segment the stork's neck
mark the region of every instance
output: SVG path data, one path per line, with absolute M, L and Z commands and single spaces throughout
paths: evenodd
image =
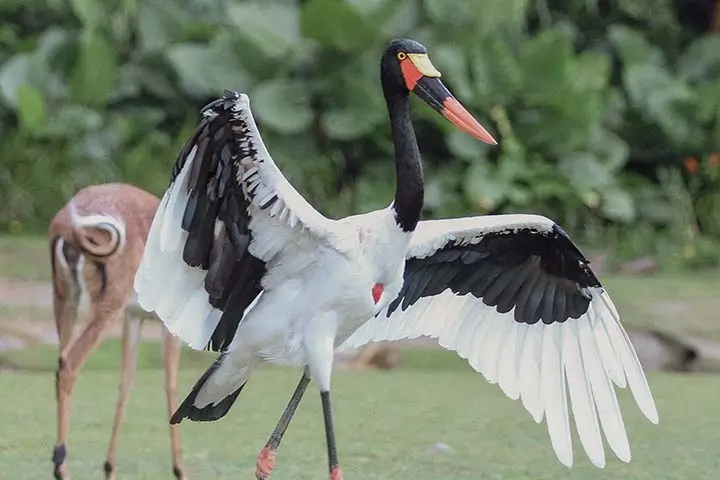
M 419 149 L 410 116 L 409 103 L 409 93 L 405 92 L 394 92 L 386 97 L 394 143 L 396 166 L 396 189 L 393 207 L 398 225 L 406 232 L 414 231 L 419 220 L 424 200 L 424 185 L 422 165 Z

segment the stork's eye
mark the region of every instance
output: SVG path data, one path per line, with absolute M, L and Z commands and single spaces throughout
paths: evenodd
M 407 54 L 404 52 L 398 52 L 397 54 L 397 58 L 402 61 L 403 59 L 404 61 L 407 57 Z

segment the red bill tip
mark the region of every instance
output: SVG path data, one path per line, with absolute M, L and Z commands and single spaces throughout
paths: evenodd
M 453 97 L 448 97 L 443 103 L 444 107 L 441 112 L 444 116 L 459 128 L 474 137 L 486 143 L 497 146 L 497 142 L 477 120 Z

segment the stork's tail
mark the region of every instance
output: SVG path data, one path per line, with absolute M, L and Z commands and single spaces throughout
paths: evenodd
M 81 215 L 77 212 L 75 204 L 73 199 L 70 204 L 70 213 L 72 224 L 72 233 L 73 239 L 80 248 L 86 253 L 92 256 L 101 258 L 110 256 L 123 247 L 126 237 L 126 231 L 124 222 L 112 216 L 104 214 Z
M 198 380 L 189 394 L 170 419 L 170 424 L 179 424 L 185 417 L 192 421 L 203 422 L 216 421 L 226 415 L 245 386 L 251 369 L 250 365 L 238 368 L 237 365 L 230 365 L 228 361 L 227 352 L 223 351 L 209 368 Z

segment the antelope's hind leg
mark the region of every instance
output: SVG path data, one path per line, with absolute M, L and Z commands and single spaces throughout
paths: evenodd
M 166 328 L 163 328 L 164 342 L 164 357 L 165 379 L 166 400 L 168 415 L 168 419 L 171 417 L 178 405 L 177 398 L 177 380 L 181 349 L 180 339 L 171 334 Z M 178 480 L 187 480 L 182 461 L 182 453 L 180 433 L 180 425 L 171 423 L 170 427 L 171 451 L 172 457 L 173 473 Z
M 66 350 L 72 338 L 78 315 L 78 310 L 81 293 L 77 278 L 77 264 L 80 257 L 80 251 L 71 244 L 65 244 L 65 240 L 61 237 L 56 237 L 51 243 L 52 291 L 54 315 L 59 344 L 58 366 L 56 372 L 56 406 L 57 436 L 52 456 L 55 480 L 64 480 L 67 476 L 66 456 L 69 431 L 69 421 L 70 393 L 67 389 L 64 381 L 62 386 L 60 377 L 63 369 L 63 354 Z
M 129 394 L 134 384 L 137 367 L 137 357 L 141 336 L 142 319 L 124 313 L 123 317 L 122 358 L 118 396 L 113 426 L 109 443 L 104 469 L 106 480 L 114 480 L 117 449 L 120 431 L 124 418 Z

